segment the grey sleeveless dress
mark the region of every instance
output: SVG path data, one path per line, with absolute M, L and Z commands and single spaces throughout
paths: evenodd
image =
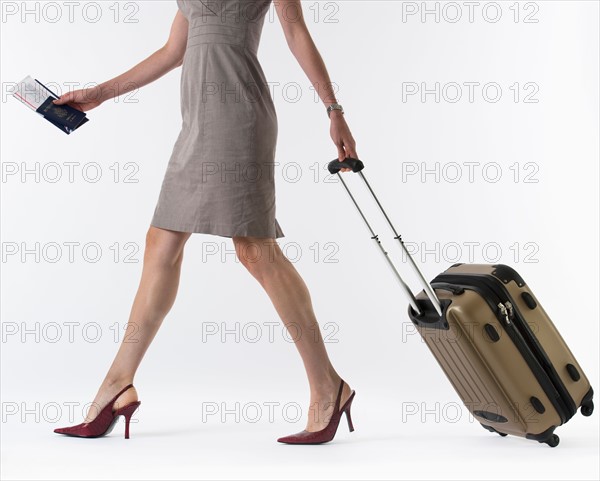
M 278 128 L 275 107 L 257 53 L 265 17 L 272 0 L 177 0 L 177 5 L 189 22 L 188 38 L 180 79 L 182 127 L 169 160 L 151 225 L 170 230 L 212 234 L 225 237 L 246 236 L 277 238 L 285 236 L 275 216 L 276 210 L 274 172 L 275 153 Z

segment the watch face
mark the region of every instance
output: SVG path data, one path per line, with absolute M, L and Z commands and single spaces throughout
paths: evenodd
M 339 104 L 331 104 L 327 109 L 328 116 L 332 110 L 338 110 L 342 112 L 343 115 L 344 111 L 341 105 Z

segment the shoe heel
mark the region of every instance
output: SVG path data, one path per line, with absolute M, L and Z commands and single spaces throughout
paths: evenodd
M 351 416 L 351 401 L 350 403 L 346 409 L 345 411 L 346 417 L 348 423 L 349 431 L 352 432 L 354 431 L 354 428 Z
M 347 410 L 345 411 L 349 429 L 350 433 L 354 431 L 354 429 L 350 413 L 350 410 Z
M 354 431 L 354 424 L 352 424 L 352 416 L 350 413 L 350 409 L 352 406 L 352 401 L 354 401 L 354 394 L 353 392 L 348 403 L 348 405 L 344 411 L 346 414 L 346 421 L 348 421 L 348 428 L 350 432 Z
M 125 439 L 129 439 L 129 431 L 130 421 L 133 414 L 137 409 L 141 403 L 141 401 L 137 401 L 126 406 L 116 411 L 116 415 L 124 415 L 126 424 L 125 427 Z

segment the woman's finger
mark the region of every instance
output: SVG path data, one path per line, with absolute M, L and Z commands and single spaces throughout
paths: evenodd
M 342 161 L 346 159 L 347 155 L 343 147 L 343 143 L 341 141 L 340 143 L 336 143 L 336 144 L 338 151 L 338 161 L 342 162 Z M 350 169 L 346 167 L 343 167 L 339 170 L 342 172 L 346 172 L 352 169 Z
M 72 96 L 72 92 L 69 92 L 61 96 L 57 99 L 53 100 L 53 103 L 56 104 L 61 105 L 70 101 L 71 101 Z
M 340 162 L 344 160 L 347 156 L 342 144 L 341 142 L 336 144 L 338 152 L 338 159 Z
M 350 157 L 358 159 L 358 156 L 355 147 L 355 143 L 353 139 L 352 139 L 345 142 L 344 145 L 345 148 L 347 153 Z

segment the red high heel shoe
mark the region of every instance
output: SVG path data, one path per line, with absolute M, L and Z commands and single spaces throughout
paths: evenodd
M 90 438 L 100 437 L 110 433 L 113 429 L 119 416 L 123 415 L 126 421 L 125 434 L 125 438 L 129 440 L 129 426 L 131 417 L 141 403 L 141 401 L 135 401 L 113 411 L 115 400 L 124 392 L 134 385 L 130 384 L 125 387 L 116 395 L 112 399 L 91 422 L 83 423 L 73 426 L 61 428 L 56 428 L 54 432 L 71 436 Z
M 344 381 L 341 381 L 332 416 L 327 426 L 320 431 L 312 432 L 304 430 L 298 433 L 279 438 L 278 442 L 290 444 L 319 444 L 331 441 L 334 437 L 336 433 L 342 413 L 346 414 L 348 425 L 350 432 L 354 431 L 350 411 L 352 402 L 355 395 L 354 389 L 345 404 L 340 408 L 340 404 Z

